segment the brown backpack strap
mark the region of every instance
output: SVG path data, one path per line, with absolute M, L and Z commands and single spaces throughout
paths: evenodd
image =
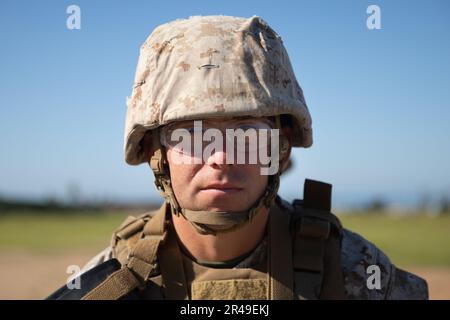
M 160 247 L 165 240 L 167 233 L 165 229 L 166 217 L 166 206 L 162 206 L 158 212 L 149 222 L 145 224 L 143 232 L 143 238 L 137 241 L 128 256 L 127 262 L 123 265 L 121 269 L 113 273 L 103 282 L 83 297 L 84 300 L 113 299 L 120 299 L 130 293 L 137 288 L 145 286 L 146 281 L 155 273 L 158 268 L 157 263 L 157 255 Z M 133 223 L 126 225 L 125 229 L 133 224 Z M 135 227 L 130 227 L 136 231 Z M 140 224 L 138 221 L 134 224 Z M 122 236 L 126 236 L 123 232 Z
M 330 212 L 331 206 L 331 184 L 306 179 L 304 190 L 304 201 L 294 201 L 295 212 L 293 218 L 294 237 L 293 246 L 294 288 L 295 293 L 299 299 L 343 299 L 344 289 L 340 261 L 340 242 L 341 226 L 339 220 Z
M 331 201 L 332 185 L 327 183 L 322 182 L 308 179 L 305 179 L 304 190 L 304 197 L 303 199 L 304 207 L 308 208 L 313 209 L 321 210 L 329 212 L 331 209 Z
M 104 281 L 84 296 L 83 296 L 82 300 L 116 300 L 122 298 L 135 289 L 141 284 L 129 268 L 122 268 L 112 274 Z
M 137 242 L 130 252 L 126 266 L 134 272 L 142 283 L 145 283 L 149 278 L 157 269 L 157 254 L 160 247 L 165 240 L 166 234 L 165 230 L 166 218 L 166 208 L 164 205 L 155 216 L 144 226 L 143 233 L 143 238 L 137 241 Z
M 160 271 L 162 278 L 164 290 L 164 298 L 170 300 L 184 300 L 189 298 L 181 252 L 176 237 L 176 233 L 171 225 L 168 231 L 167 240 L 162 251 L 160 249 L 159 258 Z
M 289 215 L 285 212 L 279 209 L 278 205 L 272 205 L 269 215 L 269 234 L 268 269 L 268 300 L 293 300 L 293 281 L 292 258 L 292 244 L 289 232 L 285 232 L 289 229 Z

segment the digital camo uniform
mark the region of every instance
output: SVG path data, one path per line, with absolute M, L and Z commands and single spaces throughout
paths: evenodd
M 49 298 L 64 299 L 78 298 L 92 299 L 428 299 L 427 284 L 423 279 L 395 267 L 377 247 L 360 236 L 343 228 L 338 220 L 331 212 L 331 185 L 311 180 L 305 180 L 303 199 L 289 204 L 277 195 L 281 170 L 270 177 L 265 191 L 248 210 L 241 212 L 213 212 L 188 210 L 180 206 L 172 189 L 164 148 L 160 145 L 158 128 L 172 122 L 193 119 L 248 116 L 255 117 L 276 117 L 276 126 L 289 125 L 292 130 L 292 147 L 306 147 L 312 146 L 311 118 L 303 94 L 292 69 L 287 52 L 279 35 L 257 16 L 248 19 L 223 16 L 198 16 L 165 24 L 156 28 L 141 48 L 132 95 L 128 101 L 124 146 L 126 162 L 133 165 L 148 162 L 155 175 L 155 183 L 166 200 L 160 209 L 136 218 L 130 217 L 114 232 L 110 246 L 94 258 L 83 268 L 81 278 L 84 291 L 79 296 L 61 291 Z M 227 262 L 195 261 L 179 247 L 171 221 L 171 214 L 183 215 L 202 235 L 229 231 L 248 223 L 263 205 L 270 209 L 267 233 L 264 239 L 251 253 Z M 368 267 L 375 265 L 380 269 L 380 287 L 370 289 Z M 280 160 L 286 150 L 284 137 L 280 136 Z M 145 150 L 149 140 L 155 150 L 150 159 Z

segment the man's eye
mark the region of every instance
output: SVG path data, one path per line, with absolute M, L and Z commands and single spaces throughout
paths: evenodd
M 242 124 L 244 125 L 240 125 L 236 128 L 238 129 L 242 129 L 244 131 L 251 130 L 255 130 L 257 129 L 256 126 L 249 124 Z
M 184 128 L 186 130 L 190 133 L 188 134 L 193 134 L 197 132 L 198 133 L 202 133 L 202 132 L 201 128 L 195 127 L 188 127 Z

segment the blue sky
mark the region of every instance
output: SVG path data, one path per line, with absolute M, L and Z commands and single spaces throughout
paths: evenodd
M 313 118 L 314 143 L 312 148 L 295 150 L 294 155 L 295 167 L 282 181 L 281 194 L 289 199 L 301 196 L 304 177 L 327 181 L 334 185 L 334 200 L 337 205 L 353 204 L 375 197 L 384 197 L 402 205 L 413 205 L 424 192 L 437 198 L 450 192 L 450 3 L 446 1 L 152 1 L 1 1 L 0 5 L 0 195 L 19 197 L 64 197 L 70 184 L 77 183 L 84 198 L 129 200 L 158 199 L 158 194 L 152 184 L 153 178 L 147 165 L 133 167 L 125 164 L 123 153 L 123 130 L 126 108 L 125 101 L 131 90 L 140 46 L 155 27 L 164 22 L 193 15 L 223 14 L 248 17 L 254 15 L 260 15 L 282 36 Z M 76 3 L 81 9 L 81 30 L 67 30 L 66 25 L 66 7 Z M 372 3 L 381 8 L 381 30 L 369 30 L 366 26 L 367 8 Z

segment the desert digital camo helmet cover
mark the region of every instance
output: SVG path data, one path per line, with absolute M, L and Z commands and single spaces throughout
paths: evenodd
M 140 142 L 146 132 L 168 123 L 175 121 L 216 117 L 249 116 L 260 117 L 286 114 L 292 116 L 293 134 L 293 147 L 309 147 L 312 143 L 311 118 L 301 89 L 294 74 L 288 55 L 281 38 L 265 21 L 258 17 L 244 18 L 224 16 L 196 16 L 188 19 L 176 20 L 162 25 L 156 28 L 141 47 L 132 94 L 128 99 L 124 141 L 125 160 L 128 164 L 137 165 L 148 161 L 141 147 Z

